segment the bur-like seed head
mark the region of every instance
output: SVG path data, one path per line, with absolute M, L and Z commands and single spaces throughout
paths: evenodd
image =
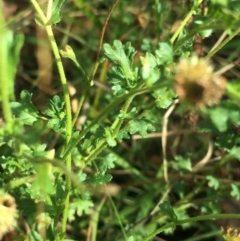
M 187 60 L 181 60 L 177 67 L 177 72 L 175 76 L 175 88 L 178 95 L 180 99 L 185 101 L 189 103 L 194 106 L 201 106 L 217 104 L 220 100 L 226 88 L 226 80 L 224 77 L 214 74 L 213 67 L 209 62 L 199 58 L 196 55 Z
M 4 193 L 1 190 L 0 193 L 0 238 L 1 240 L 3 236 L 10 231 L 12 231 L 16 225 L 17 211 L 16 206 L 15 199 L 9 195 Z
M 224 237 L 226 241 L 239 241 L 240 239 L 240 230 L 238 228 L 234 228 L 230 226 L 229 227 L 225 228 L 227 229 L 221 228 L 223 232 L 223 237 Z

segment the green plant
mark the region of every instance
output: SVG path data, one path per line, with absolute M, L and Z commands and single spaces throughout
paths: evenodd
M 5 192 L 9 192 L 15 199 L 23 220 L 29 225 L 29 232 L 17 228 L 18 240 L 152 240 L 156 235 L 166 239 L 179 237 L 175 234 L 180 227 L 182 231 L 181 240 L 199 240 L 204 237 L 215 236 L 223 240 L 223 234 L 208 220 L 231 219 L 240 219 L 240 215 L 235 213 L 222 213 L 220 204 L 240 199 L 239 183 L 234 172 L 234 165 L 238 166 L 240 149 L 238 133 L 240 124 L 239 111 L 239 75 L 233 71 L 234 77 L 223 76 L 223 70 L 215 71 L 212 63 L 208 61 L 211 57 L 217 67 L 237 60 L 232 47 L 239 32 L 238 4 L 235 0 L 223 1 L 205 1 L 199 0 L 189 1 L 188 6 L 178 3 L 182 8 L 176 10 L 171 0 L 164 3 L 157 1 L 151 1 L 152 7 L 144 3 L 144 12 L 140 7 L 137 15 L 129 2 L 120 1 L 95 3 L 76 0 L 68 4 L 63 0 L 48 0 L 46 4 L 31 0 L 31 8 L 36 11 L 36 25 L 46 32 L 56 64 L 54 71 L 58 73 L 61 92 L 48 98 L 48 103 L 41 109 L 34 99 L 34 91 L 22 90 L 19 99 L 14 98 L 14 79 L 19 61 L 23 61 L 19 52 L 24 42 L 23 34 L 14 35 L 1 14 L 0 25 L 2 32 L 0 39 L 0 74 L 2 113 L 3 120 L 0 131 L 0 147 L 1 173 L 0 182 Z M 95 14 L 97 9 L 101 9 L 106 16 L 99 39 L 94 33 L 85 35 L 86 41 L 62 28 L 61 21 L 69 27 L 78 25 L 77 20 L 68 18 L 68 14 L 79 10 L 88 20 L 88 24 L 99 30 L 103 20 L 99 14 L 99 20 Z M 198 38 L 207 40 L 212 32 L 219 36 L 219 31 L 228 32 L 228 37 L 213 48 L 206 44 L 207 51 L 205 57 L 197 56 L 199 50 L 194 47 Z M 127 23 L 135 34 L 130 34 L 127 42 L 123 35 Z M 196 237 L 184 237 L 184 229 L 196 232 Z M 54 28 L 63 32 L 63 41 L 53 32 Z M 142 29 L 135 30 L 135 19 L 135 13 Z M 149 138 L 160 133 L 161 143 Z M 67 83 L 67 75 L 79 80 Z M 83 45 L 82 49 L 77 47 L 72 38 Z M 75 97 L 79 98 L 77 102 L 77 108 L 73 111 Z M 175 15 L 182 19 L 180 23 L 176 25 Z M 84 106 L 90 102 L 90 108 L 85 113 Z M 223 61 L 217 54 L 228 55 Z M 108 24 L 113 33 L 107 35 Z M 81 122 L 80 117 L 86 115 L 86 121 Z M 77 95 L 71 95 L 72 85 Z M 176 130 L 171 138 L 171 128 Z M 92 59 L 92 51 L 98 56 Z M 114 174 L 123 171 L 124 176 Z M 122 19 L 115 15 L 121 13 Z M 146 21 L 142 16 L 147 13 Z M 105 12 L 107 6 L 110 12 Z M 149 29 L 143 25 L 148 24 Z

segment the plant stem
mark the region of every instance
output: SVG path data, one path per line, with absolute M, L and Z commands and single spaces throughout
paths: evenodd
M 87 75 L 79 63 L 76 64 L 78 64 L 78 68 L 79 68 L 86 79 L 86 84 L 85 82 L 83 93 L 81 95 L 78 106 L 77 110 L 73 118 L 72 125 L 74 128 L 74 124 L 75 125 L 82 108 L 83 104 L 85 100 L 89 90 L 91 86 L 91 82 L 92 82 L 94 77 L 93 74 L 95 75 L 96 72 L 92 73 L 90 77 Z M 98 66 L 97 64 L 96 69 Z
M 47 11 L 46 15 L 47 21 L 50 21 L 52 14 L 52 12 L 53 0 L 48 0 Z
M 55 57 L 62 86 L 64 97 L 66 109 L 66 130 L 65 149 L 71 138 L 72 132 L 72 118 L 71 105 L 70 98 L 67 86 L 67 82 L 63 66 L 59 52 L 53 33 L 50 25 L 49 25 L 45 27 L 51 44 L 53 52 Z M 62 223 L 62 239 L 66 230 L 67 221 L 69 205 L 70 193 L 71 185 L 71 181 L 69 177 L 66 178 L 65 193 L 65 199 L 63 204 L 64 206 L 63 216 Z M 66 163 L 67 169 L 67 170 L 71 171 L 71 154 L 64 159 Z
M 119 118 L 119 116 L 114 122 L 111 127 L 112 130 L 113 128 L 113 137 L 115 138 L 117 135 L 122 124 L 124 120 Z M 133 96 L 129 97 L 126 101 L 124 105 L 122 110 L 124 114 L 127 114 L 127 112 L 132 101 L 135 96 L 134 94 Z
M 162 227 L 158 229 L 143 239 L 142 241 L 146 241 L 150 240 L 160 233 L 169 228 L 173 228 L 177 225 L 185 224 L 186 223 L 190 223 L 194 222 L 207 220 L 212 219 L 240 219 L 240 214 L 211 214 L 209 215 L 205 215 L 189 218 L 181 220 L 177 220 L 176 222 L 170 222 Z
M 180 25 L 172 37 L 170 41 L 172 42 L 170 43 L 173 43 L 179 35 L 182 30 L 187 23 L 189 21 L 193 14 L 196 8 L 196 6 L 199 6 L 202 2 L 204 0 L 198 0 L 197 3 L 197 5 L 193 5 L 192 9 L 190 11 L 185 18 L 181 23 Z
M 171 84 L 168 82 L 162 82 L 164 83 L 153 85 L 153 86 L 149 88 L 137 89 L 138 90 L 135 89 L 128 93 L 124 95 L 114 99 L 97 117 L 83 130 L 75 140 L 72 140 L 71 144 L 67 147 L 62 157 L 64 159 L 67 157 L 72 150 L 80 141 L 92 127 L 96 124 L 106 115 L 119 104 L 130 97 L 136 95 L 138 95 L 149 92 L 152 90 L 157 90 L 155 89 L 168 86 Z
M 115 0 L 115 1 L 110 9 L 103 26 L 101 33 L 101 35 L 98 48 L 97 54 L 97 58 L 95 63 L 90 77 L 88 80 L 88 85 L 85 89 L 80 99 L 77 111 L 76 112 L 73 121 L 73 125 L 75 125 L 75 123 L 81 110 L 82 106 L 84 102 L 89 89 L 91 85 L 91 81 L 93 81 L 100 62 L 99 61 L 101 51 L 103 43 L 103 40 L 104 36 L 108 21 L 109 21 L 111 15 L 119 0 Z
M 240 33 L 240 27 L 238 28 L 230 35 L 220 44 L 214 49 L 209 53 L 207 55 L 204 59 L 207 60 L 209 59 L 220 50 L 230 41 L 237 35 Z
M 72 122 L 72 126 L 74 127 L 81 111 L 82 107 L 84 102 L 89 89 L 89 87 L 85 87 L 85 88 L 81 96 L 79 101 L 77 110 L 75 114 Z
M 103 198 L 95 211 L 91 221 L 92 223 L 92 234 L 91 241 L 97 241 L 97 234 L 99 218 L 100 212 L 106 200 L 106 196 L 104 197 Z
M 0 39 L 0 86 L 1 86 L 0 90 L 0 94 L 2 101 L 2 107 L 4 118 L 6 123 L 9 124 L 10 121 L 12 117 L 9 98 L 9 84 L 8 86 L 9 81 L 13 81 L 8 79 L 8 64 L 9 66 L 8 60 L 8 56 L 7 52 L 8 50 L 6 41 L 7 41 L 5 37 L 6 35 L 5 23 L 3 15 L 2 8 L 0 10 L 0 32 L 1 30 Z M 0 7 L 2 3 L 0 0 Z
M 67 85 L 67 82 L 62 62 L 58 47 L 53 33 L 51 25 L 47 23 L 49 16 L 47 18 L 39 5 L 36 1 L 37 0 L 31 0 L 31 1 L 42 21 L 45 26 L 46 31 L 51 45 L 52 49 L 56 62 L 59 74 L 63 92 L 65 104 L 66 112 L 66 130 L 65 149 L 71 138 L 72 132 L 72 118 L 71 105 L 70 98 Z M 66 231 L 67 220 L 69 204 L 70 193 L 71 185 L 71 181 L 69 177 L 66 178 L 65 192 L 65 196 L 63 202 L 64 207 L 62 223 L 62 231 L 61 238 L 63 239 L 64 235 Z M 69 172 L 71 169 L 71 156 L 70 154 L 64 159 L 66 163 L 67 169 Z M 48 7 L 48 13 L 51 11 Z M 50 2 L 48 6 L 51 6 Z M 53 0 L 48 0 L 51 1 Z
M 107 147 L 107 143 L 106 139 L 104 139 L 99 142 L 97 146 L 88 156 L 85 160 L 84 159 L 85 163 L 87 163 L 91 161 L 95 158 Z M 123 122 L 123 120 L 120 120 L 118 117 L 114 123 L 113 123 L 111 128 L 113 129 L 113 138 L 116 138 L 117 134 L 118 134 L 126 129 L 130 128 L 127 126 L 120 130 L 121 126 Z M 126 113 L 128 112 L 126 112 L 130 104 L 135 96 L 133 96 L 127 100 L 123 108 L 124 112 Z M 149 111 L 149 110 L 150 109 L 146 110 L 137 117 L 137 119 L 140 119 L 144 117 Z M 151 109 L 152 109 L 153 105 L 150 105 Z M 155 107 L 155 102 L 154 105 Z
M 124 237 L 124 240 L 127 240 L 128 239 L 124 228 L 123 225 L 121 218 L 115 204 L 114 203 L 112 197 L 109 195 L 108 197 L 110 202 L 112 206 L 117 219 L 119 225 L 121 229 L 122 233 Z
M 72 132 L 72 118 L 71 105 L 70 98 L 67 85 L 67 82 L 63 66 L 59 52 L 54 36 L 52 30 L 51 26 L 50 25 L 45 27 L 52 47 L 53 52 L 55 57 L 62 86 L 62 87 L 66 109 L 66 130 L 65 149 L 71 138 Z M 66 231 L 67 219 L 68 215 L 69 203 L 71 184 L 71 180 L 67 176 L 66 180 L 65 191 L 65 196 L 64 207 L 62 223 L 62 237 Z M 67 170 L 71 171 L 71 154 L 64 159 L 66 163 L 67 169 Z
M 106 148 L 107 144 L 107 143 L 106 139 L 104 139 L 99 142 L 97 146 L 88 156 L 85 160 L 85 163 L 87 163 L 94 159 L 96 157 Z M 114 122 L 111 127 L 113 133 L 112 135 L 114 139 L 116 137 L 123 122 L 123 120 L 118 117 Z M 131 96 L 130 96 L 125 103 L 123 109 L 124 113 L 127 113 L 128 108 L 132 101 L 135 96 L 135 95 Z

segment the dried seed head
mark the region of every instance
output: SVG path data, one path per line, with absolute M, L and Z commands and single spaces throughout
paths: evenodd
M 226 88 L 226 80 L 224 77 L 214 74 L 212 65 L 210 63 L 198 58 L 197 56 L 193 56 L 188 60 L 181 60 L 177 67 L 177 73 L 175 76 L 175 88 L 178 95 L 180 99 L 188 102 L 194 106 L 200 106 L 217 104 L 221 98 Z
M 1 191 L 0 192 L 0 239 L 7 233 L 12 230 L 13 230 L 16 225 L 17 211 L 16 206 L 15 199 L 9 195 L 6 194 Z
M 229 227 L 225 228 L 227 229 L 221 228 L 223 232 L 223 237 L 228 241 L 239 241 L 240 239 L 240 230 L 238 228 L 234 228 L 230 226 Z

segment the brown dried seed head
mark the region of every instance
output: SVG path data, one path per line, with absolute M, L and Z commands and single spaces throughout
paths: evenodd
M 212 105 L 218 103 L 222 96 L 226 88 L 226 80 L 224 77 L 220 76 L 214 74 L 212 65 L 208 62 L 195 56 L 194 56 L 187 60 L 182 60 L 177 66 L 177 73 L 175 76 L 175 88 L 178 95 L 181 100 L 184 100 L 195 106 Z
M 0 192 L 0 239 L 7 233 L 12 230 L 13 230 L 16 225 L 17 212 L 16 205 L 14 198 L 9 195 L 5 194 L 1 191 Z
M 234 228 L 230 226 L 229 227 L 225 228 L 227 229 L 221 228 L 223 232 L 223 237 L 228 241 L 239 241 L 240 239 L 240 230 L 238 228 Z

